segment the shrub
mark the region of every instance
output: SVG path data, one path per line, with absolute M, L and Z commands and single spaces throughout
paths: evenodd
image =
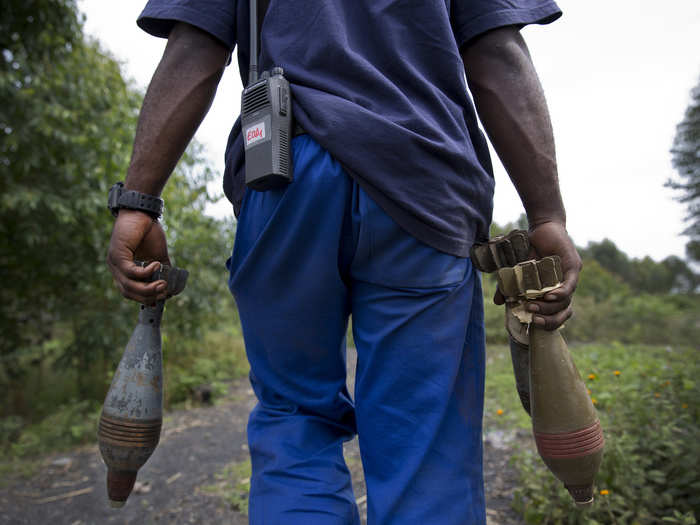
M 0 423 L 2 430 L 0 446 L 0 459 L 6 459 L 10 457 L 28 457 L 48 452 L 66 449 L 95 439 L 97 423 L 100 408 L 99 403 L 87 400 L 73 401 L 56 407 L 52 413 L 37 423 L 29 425 L 23 428 L 21 419 L 17 417 L 4 418 Z
M 248 366 L 243 341 L 239 328 L 234 325 L 207 333 L 201 341 L 187 340 L 174 344 L 165 345 L 168 336 L 164 334 L 164 342 L 165 406 L 169 407 L 192 399 L 194 391 L 202 385 L 209 385 L 212 390 L 212 398 L 220 397 L 226 392 L 226 382 L 247 374 Z
M 556 523 L 582 525 L 605 523 L 646 525 L 663 521 L 674 523 L 693 523 L 700 514 L 700 439 L 700 412 L 697 401 L 700 391 L 700 385 L 696 379 L 700 370 L 696 350 L 667 347 L 659 348 L 615 344 L 583 346 L 573 351 L 582 377 L 595 377 L 586 381 L 597 406 L 606 439 L 604 459 L 597 480 L 597 497 L 593 508 L 578 511 L 560 482 L 548 472 L 532 447 L 517 454 L 513 460 L 520 474 L 520 485 L 515 494 L 515 505 L 529 523 Z

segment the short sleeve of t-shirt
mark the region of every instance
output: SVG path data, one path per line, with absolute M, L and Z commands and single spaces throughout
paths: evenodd
M 551 0 L 452 0 L 450 12 L 451 21 L 456 40 L 459 47 L 478 35 L 495 28 L 511 25 L 523 25 L 535 23 L 544 24 L 554 21 L 561 16 L 561 12 L 557 5 Z
M 236 46 L 236 2 L 224 0 L 149 0 L 147 4 L 137 21 L 140 28 L 153 35 L 160 37 L 167 37 L 176 22 L 184 22 L 199 28 L 217 38 L 231 50 Z

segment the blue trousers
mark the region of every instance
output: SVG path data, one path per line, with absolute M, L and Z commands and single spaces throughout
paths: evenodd
M 254 525 L 354 525 L 360 523 L 348 469 L 343 459 L 342 444 L 358 434 L 368 494 L 368 524 L 485 524 L 481 432 L 483 405 L 484 348 L 483 309 L 480 279 L 469 260 L 442 253 L 414 239 L 382 211 L 325 150 L 306 134 L 293 140 L 294 182 L 282 190 L 246 193 L 238 224 L 233 254 L 227 264 L 230 271 L 229 285 L 238 306 L 251 371 L 250 380 L 259 402 L 249 418 L 248 436 L 252 465 L 249 516 Z M 358 357 L 354 401 L 347 390 L 345 337 L 350 313 Z

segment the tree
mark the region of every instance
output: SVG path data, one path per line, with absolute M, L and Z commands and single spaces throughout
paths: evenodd
M 509 222 L 504 225 L 500 225 L 496 222 L 492 222 L 490 228 L 490 237 L 494 237 L 498 235 L 504 235 L 515 229 L 528 230 L 528 222 L 527 217 L 525 213 L 521 213 L 516 221 L 512 222 Z
M 670 256 L 657 263 L 647 256 L 641 259 L 631 259 L 608 238 L 600 242 L 590 242 L 585 249 L 580 249 L 583 258 L 585 267 L 590 260 L 594 260 L 603 268 L 626 283 L 633 291 L 654 294 L 681 293 L 694 293 L 699 283 L 699 278 L 685 262 L 678 257 Z
M 80 322 L 82 313 L 104 310 L 95 306 L 104 296 L 96 293 L 109 279 L 102 263 L 105 239 L 112 221 L 104 212 L 104 194 L 112 180 L 118 180 L 128 161 L 128 146 L 138 104 L 138 94 L 128 88 L 115 61 L 100 51 L 96 43 L 84 40 L 75 2 L 68 0 L 45 0 L 30 2 L 3 2 L 2 55 L 4 62 L 0 75 L 0 127 L 3 131 L 0 141 L 0 269 L 5 281 L 0 293 L 0 311 L 2 371 L 12 380 L 20 377 L 26 360 L 41 360 L 42 344 L 55 335 L 55 326 Z M 101 344 L 89 343 L 97 351 L 83 354 L 84 359 L 90 359 L 106 347 L 112 325 L 108 323 L 103 331 L 94 326 L 91 333 L 105 339 Z
M 618 249 L 614 242 L 607 238 L 600 242 L 590 242 L 584 251 L 582 249 L 582 256 L 584 260 L 589 258 L 595 260 L 604 268 L 611 273 L 618 276 L 624 281 L 629 283 L 633 277 L 633 270 L 628 257 L 624 252 Z
M 108 187 L 124 177 L 128 164 L 134 130 L 142 95 L 123 79 L 118 62 L 83 34 L 82 22 L 74 0 L 2 0 L 0 10 L 0 201 L 0 317 L 0 383 L 18 384 L 29 368 L 50 361 L 79 371 L 79 396 L 98 398 L 103 395 L 105 378 L 134 324 L 137 306 L 119 296 L 104 262 L 113 220 L 105 206 Z M 231 314 L 231 307 L 221 303 L 226 294 L 224 262 L 232 240 L 223 222 L 203 215 L 204 206 L 211 200 L 205 186 L 215 175 L 202 159 L 201 149 L 195 144 L 179 165 L 167 189 L 165 223 L 177 263 L 191 271 L 192 277 L 184 295 L 174 301 L 183 306 L 166 313 L 173 321 L 168 329 L 177 341 L 185 332 L 192 338 L 206 324 Z M 96 367 L 105 374 L 90 374 Z M 18 400 L 16 410 L 26 410 Z
M 686 247 L 686 252 L 689 259 L 700 262 L 700 79 L 698 83 L 691 91 L 691 99 L 684 116 L 677 128 L 671 151 L 672 155 L 672 163 L 680 178 L 667 181 L 667 186 L 680 191 L 681 195 L 678 200 L 687 205 L 687 214 L 686 219 L 689 223 L 688 228 L 683 232 L 690 237 Z

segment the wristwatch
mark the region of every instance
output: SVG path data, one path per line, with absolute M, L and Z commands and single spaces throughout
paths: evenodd
M 155 220 L 159 219 L 162 213 L 164 202 L 161 198 L 133 190 L 125 190 L 123 182 L 118 182 L 109 189 L 107 205 L 113 216 L 117 217 L 119 209 L 126 208 L 141 211 L 149 215 Z

